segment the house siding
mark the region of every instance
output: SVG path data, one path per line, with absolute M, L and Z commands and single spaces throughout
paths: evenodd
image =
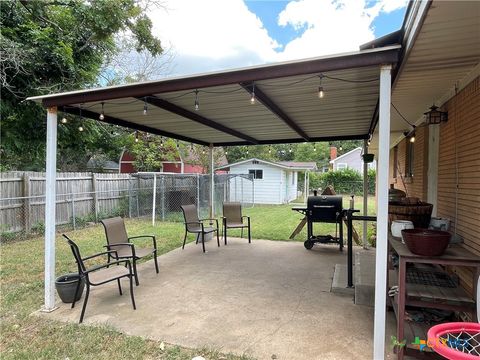
M 464 238 L 464 247 L 476 255 L 480 255 L 480 234 L 479 229 L 480 209 L 480 78 L 479 76 L 445 104 L 442 108 L 448 112 L 448 122 L 440 126 L 440 141 L 438 176 L 438 216 L 452 219 L 452 231 L 455 231 L 455 217 L 456 219 L 456 233 Z M 472 291 L 472 273 L 466 268 L 454 268 L 454 271 L 458 274 L 467 290 Z M 458 185 L 455 183 L 458 178 Z
M 462 236 L 464 240 L 463 246 L 473 253 L 480 256 L 480 234 L 478 226 L 480 218 L 480 140 L 480 78 L 478 77 L 442 106 L 442 111 L 448 111 L 448 122 L 440 124 L 437 201 L 437 216 L 451 219 L 451 232 Z M 393 178 L 394 170 L 394 148 L 390 154 L 390 181 L 398 188 L 407 192 L 408 196 L 414 196 L 426 201 L 427 195 L 428 145 L 428 127 L 417 128 L 414 152 L 414 176 L 402 182 L 400 173 L 405 175 L 406 153 L 406 141 L 404 140 L 397 145 L 397 160 L 398 166 L 397 177 Z M 473 294 L 472 274 L 471 269 L 463 267 L 453 267 L 449 269 L 458 275 L 464 288 Z
M 283 200 L 279 191 L 279 185 L 282 169 L 262 163 L 254 164 L 250 162 L 230 167 L 230 174 L 248 174 L 249 170 L 256 169 L 263 170 L 263 179 L 258 179 L 254 180 L 255 194 L 255 203 L 264 204 L 281 204 Z M 254 200 L 250 198 L 252 193 L 250 185 L 246 185 L 250 183 L 247 179 L 244 185 L 244 192 L 243 196 L 246 202 L 250 202 Z M 231 198 L 235 200 L 235 180 L 232 180 L 230 186 Z M 237 186 L 237 198 L 240 198 L 239 193 L 239 186 Z M 239 181 L 237 179 L 237 185 L 239 185 Z
M 355 170 L 363 175 L 363 160 L 361 156 L 363 150 L 360 148 L 358 148 L 353 151 L 344 155 L 333 160 L 333 164 L 332 168 L 334 172 L 338 170 L 338 164 L 346 164 L 347 168 Z M 376 161 L 368 164 L 369 169 L 376 169 Z
M 428 159 L 428 127 L 421 127 L 416 129 L 414 148 L 413 176 L 411 177 L 406 176 L 407 154 L 407 140 L 405 139 L 400 142 L 396 147 L 397 149 L 391 149 L 390 154 L 390 184 L 394 184 L 396 188 L 405 191 L 409 197 L 416 197 L 426 202 L 427 196 L 427 181 Z M 395 151 L 397 152 L 397 164 L 394 163 Z M 395 176 L 395 165 L 397 171 Z

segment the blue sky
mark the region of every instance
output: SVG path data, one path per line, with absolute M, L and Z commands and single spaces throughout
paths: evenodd
M 399 29 L 402 24 L 407 4 L 406 0 L 287 0 L 280 1 L 234 0 L 162 0 L 163 7 L 149 13 L 154 25 L 154 34 L 160 37 L 171 58 L 169 64 L 158 77 L 190 74 L 244 67 L 261 64 L 327 55 L 358 50 L 360 45 Z
M 292 27 L 278 26 L 278 15 L 285 7 L 288 2 L 284 0 L 280 1 L 272 0 L 246 0 L 245 3 L 250 11 L 256 14 L 260 19 L 271 37 L 284 46 L 305 31 L 305 27 L 296 30 Z M 406 9 L 406 6 L 388 13 L 384 12 L 374 19 L 372 26 L 374 31 L 375 39 L 401 28 Z M 373 1 L 369 4 L 373 5 L 377 2 Z

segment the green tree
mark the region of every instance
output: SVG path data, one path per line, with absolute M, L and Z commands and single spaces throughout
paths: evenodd
M 144 0 L 94 0 L 90 1 L 78 0 L 2 0 L 0 4 L 0 47 L 1 115 L 2 119 L 0 152 L 2 165 L 2 169 L 44 170 L 46 121 L 45 110 L 39 105 L 23 101 L 29 96 L 88 87 L 95 84 L 105 59 L 116 52 L 115 34 L 128 31 L 137 51 L 147 51 L 154 55 L 162 53 L 160 41 L 151 34 L 152 23 L 145 13 Z M 107 126 L 86 122 L 82 133 L 78 132 L 78 119 L 71 118 L 70 126 L 60 127 L 58 141 L 60 150 L 59 167 L 85 164 L 85 160 L 94 153 L 100 151 L 110 151 L 118 145 L 113 140 L 107 145 L 103 145 L 113 130 Z

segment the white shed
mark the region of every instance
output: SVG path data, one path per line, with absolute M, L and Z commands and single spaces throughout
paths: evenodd
M 251 175 L 254 180 L 254 190 L 252 193 L 255 199 L 245 199 L 245 194 L 243 194 L 244 201 L 262 204 L 282 204 L 291 202 L 297 198 L 298 181 L 304 181 L 303 177 L 299 180 L 298 175 L 299 171 L 305 172 L 317 170 L 316 162 L 272 162 L 255 158 L 249 159 L 219 167 L 215 170 L 226 170 L 231 174 L 236 174 Z M 233 182 L 230 186 L 230 198 L 234 199 L 239 197 L 235 192 L 239 191 Z

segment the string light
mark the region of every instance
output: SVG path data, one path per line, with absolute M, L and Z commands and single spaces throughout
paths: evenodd
M 179 143 L 177 139 L 176 144 L 176 148 L 179 149 Z
M 162 136 L 160 142 L 160 147 L 163 148 L 164 147 L 163 138 Z
M 138 135 L 138 131 L 135 131 L 135 142 L 138 143 L 139 141 Z
M 68 121 L 66 117 L 64 116 L 66 115 L 64 115 L 61 120 L 62 125 L 63 124 L 66 124 Z
M 411 136 L 409 141 L 411 142 L 409 143 L 414 143 L 415 141 L 415 133 L 413 133 L 412 136 Z
M 202 154 L 205 155 L 206 153 L 205 148 L 202 149 Z
M 148 107 L 146 99 L 145 98 L 144 103 L 143 115 L 147 115 L 148 111 Z
M 104 102 L 101 102 L 101 106 L 102 108 L 101 112 L 99 116 L 99 120 L 102 120 L 103 121 L 105 117 L 104 114 Z
M 82 113 L 82 104 L 80 104 L 79 107 L 79 112 L 80 120 L 82 123 L 83 118 Z M 84 130 L 83 126 L 80 125 L 78 128 L 79 132 L 83 132 Z
M 325 75 L 321 74 L 319 76 L 319 80 L 318 95 L 319 99 L 325 98 L 324 97 L 325 93 L 322 84 L 322 80 L 324 76 Z
M 290 145 L 289 152 L 289 153 L 293 153 L 291 152 L 293 151 L 291 146 Z
M 255 82 L 253 82 L 251 97 L 250 102 L 252 105 L 255 104 Z
M 246 153 L 247 157 L 249 154 L 249 150 L 247 148 Z
M 272 146 L 270 146 L 268 152 L 270 155 L 272 152 Z
M 316 152 L 317 151 L 315 143 L 314 146 L 313 151 Z
M 191 144 L 191 147 L 190 148 L 192 152 L 194 150 L 194 146 L 192 142 Z
M 198 92 L 199 93 L 198 89 L 196 89 L 195 92 L 195 101 L 194 105 L 195 111 L 198 111 L 199 109 Z

